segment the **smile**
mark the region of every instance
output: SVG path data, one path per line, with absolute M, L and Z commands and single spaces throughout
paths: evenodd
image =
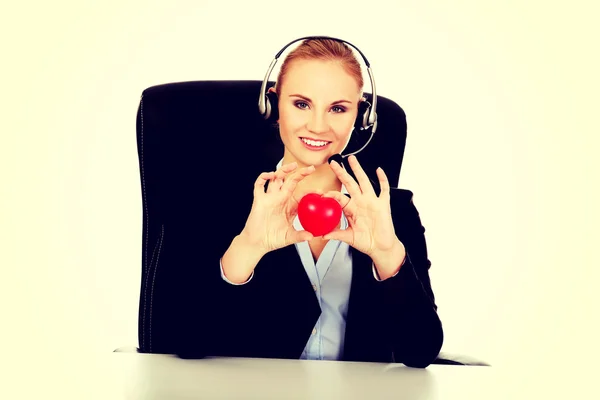
M 320 150 L 326 148 L 328 144 L 332 143 L 328 141 L 316 140 L 314 140 L 300 137 L 300 139 L 306 147 L 312 150 Z

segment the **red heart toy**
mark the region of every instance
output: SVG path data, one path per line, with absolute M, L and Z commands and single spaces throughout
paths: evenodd
M 300 201 L 298 207 L 298 217 L 303 228 L 307 231 L 313 234 L 314 237 L 322 236 L 332 231 L 337 226 L 340 221 L 342 210 L 338 202 L 334 198 L 324 197 L 316 193 L 308 193 Z

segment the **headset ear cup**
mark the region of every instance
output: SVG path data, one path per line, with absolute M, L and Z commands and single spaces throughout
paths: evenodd
M 267 112 L 265 116 L 266 121 L 270 123 L 276 123 L 279 118 L 278 107 L 278 97 L 276 93 L 272 91 L 268 91 L 266 94 L 266 100 Z
M 365 129 L 368 125 L 368 121 L 369 113 L 371 105 L 367 100 L 359 102 L 357 117 L 355 123 L 355 128 L 359 130 Z

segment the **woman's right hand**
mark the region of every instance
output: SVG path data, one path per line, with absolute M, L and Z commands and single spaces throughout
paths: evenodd
M 255 182 L 254 189 L 254 199 L 250 213 L 240 237 L 249 245 L 254 247 L 263 254 L 292 244 L 313 239 L 313 235 L 307 231 L 296 231 L 292 224 L 297 213 L 298 203 L 292 195 L 299 182 L 315 170 L 314 166 L 307 167 L 297 170 L 297 163 L 293 162 L 282 166 L 277 171 L 261 173 Z M 263 189 L 268 181 L 269 182 L 267 190 Z
M 240 284 L 247 282 L 259 261 L 266 253 L 299 242 L 313 239 L 312 233 L 305 231 L 296 231 L 292 223 L 297 213 L 298 205 L 293 193 L 299 182 L 314 171 L 314 165 L 297 171 L 297 163 L 292 163 L 283 166 L 274 172 L 262 173 L 255 182 L 254 189 L 254 198 L 251 210 L 242 232 L 234 238 L 230 246 L 221 259 L 221 263 L 224 275 L 231 283 Z M 265 192 L 265 185 L 269 181 L 268 189 Z

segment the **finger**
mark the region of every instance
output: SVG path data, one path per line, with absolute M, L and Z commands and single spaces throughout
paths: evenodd
M 307 176 L 314 172 L 315 168 L 311 165 L 310 167 L 303 168 L 293 175 L 287 179 L 285 181 L 282 187 L 282 191 L 285 191 L 289 194 L 293 193 L 297 186 L 299 182 Z
M 375 195 L 373 187 L 367 175 L 364 171 L 357 159 L 354 155 L 349 157 L 349 164 L 357 179 L 363 194 Z
M 380 190 L 380 198 L 388 198 L 389 200 L 390 192 L 390 186 L 389 181 L 385 173 L 381 167 L 379 167 L 376 171 L 379 180 L 381 192 Z
M 284 178 L 288 173 L 281 168 L 275 172 L 275 179 L 278 179 L 283 180 Z
M 356 205 L 352 202 L 350 198 L 338 191 L 329 191 L 322 196 L 325 197 L 330 197 L 335 199 L 339 203 L 342 208 L 343 213 L 345 214 L 348 219 L 352 219 L 354 217 L 356 210 Z
M 261 173 L 255 182 L 254 187 L 254 194 L 255 198 L 257 196 L 265 193 L 265 189 L 264 187 L 266 183 L 266 182 L 273 178 L 275 173 L 273 172 L 264 172 L 266 173 Z
M 353 232 L 351 228 L 344 229 L 346 230 L 337 229 L 323 236 L 324 240 L 336 240 L 347 243 L 351 246 L 354 246 L 353 240 L 354 236 Z
M 279 170 L 282 171 L 286 174 L 296 169 L 297 167 L 297 162 L 293 162 L 285 165 L 282 165 Z
M 285 174 L 285 172 L 279 170 L 275 172 L 273 177 L 269 182 L 266 193 L 272 193 L 280 190 L 280 189 L 283 184 L 283 178 Z
M 268 186 L 267 189 L 267 193 L 269 193 L 278 192 L 281 188 L 283 184 L 283 179 L 276 176 L 275 176 L 273 180 L 270 181 Z
M 269 183 L 266 193 L 271 193 L 276 192 L 280 190 L 284 182 L 286 175 L 292 172 L 297 168 L 297 162 L 293 162 L 282 166 L 275 172 L 275 177 Z
M 311 233 L 305 230 L 299 230 L 301 231 L 292 230 L 294 231 L 289 231 L 288 239 L 288 243 L 293 244 L 300 243 L 300 242 L 312 240 L 314 237 Z
M 356 182 L 343 168 L 340 164 L 335 161 L 331 161 L 330 166 L 338 178 L 344 185 L 348 191 L 351 196 L 359 197 L 362 193 L 359 186 Z

